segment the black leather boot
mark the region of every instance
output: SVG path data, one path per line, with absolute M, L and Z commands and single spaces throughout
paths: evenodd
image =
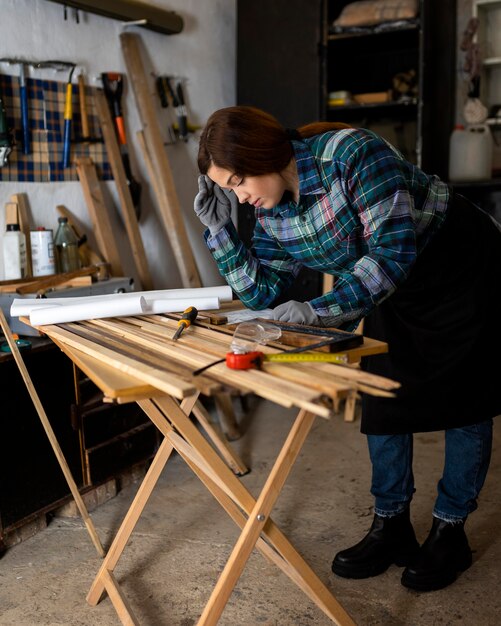
M 404 570 L 401 581 L 404 586 L 419 591 L 431 591 L 441 589 L 449 585 L 455 581 L 459 573 L 469 568 L 472 562 L 472 555 L 464 529 L 464 522 L 449 523 L 434 517 L 432 527 L 426 540 L 420 549 L 416 560 Z
M 417 554 L 419 547 L 410 519 L 408 507 L 404 512 L 392 517 L 382 517 L 376 514 L 369 532 L 361 541 L 352 547 L 340 552 L 336 555 L 332 564 L 332 571 L 341 577 L 361 579 L 378 575 L 387 570 L 390 565 L 394 563 L 399 566 L 408 565 Z

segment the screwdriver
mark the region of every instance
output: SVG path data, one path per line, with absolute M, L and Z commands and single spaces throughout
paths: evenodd
M 178 323 L 178 327 L 172 339 L 177 340 L 180 336 L 184 329 L 190 326 L 196 319 L 198 314 L 198 310 L 195 307 L 191 306 L 184 311 L 181 318 Z

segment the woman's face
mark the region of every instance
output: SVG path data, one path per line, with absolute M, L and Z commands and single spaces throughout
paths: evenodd
M 225 169 L 212 164 L 208 170 L 207 174 L 212 181 L 222 188 L 232 190 L 236 195 L 240 203 L 250 203 L 256 208 L 271 209 L 280 203 L 286 188 L 285 181 L 279 173 L 275 173 L 257 176 L 249 176 L 241 177 Z

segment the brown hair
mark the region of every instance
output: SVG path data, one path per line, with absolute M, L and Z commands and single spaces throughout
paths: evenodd
M 201 173 L 205 175 L 212 164 L 225 169 L 238 175 L 257 176 L 265 174 L 282 172 L 293 157 L 293 151 L 290 139 L 290 131 L 282 126 L 272 115 L 254 107 L 242 106 L 235 106 L 218 110 L 210 116 L 201 134 L 198 155 L 198 166 Z M 327 132 L 350 127 L 343 123 L 314 122 L 301 127 L 297 131 L 300 139 Z

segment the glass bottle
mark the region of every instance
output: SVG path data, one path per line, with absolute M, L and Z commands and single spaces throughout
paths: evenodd
M 58 220 L 59 225 L 54 240 L 54 246 L 55 250 L 57 271 L 61 273 L 74 271 L 80 269 L 80 263 L 78 247 L 78 240 L 66 217 L 59 217 Z

